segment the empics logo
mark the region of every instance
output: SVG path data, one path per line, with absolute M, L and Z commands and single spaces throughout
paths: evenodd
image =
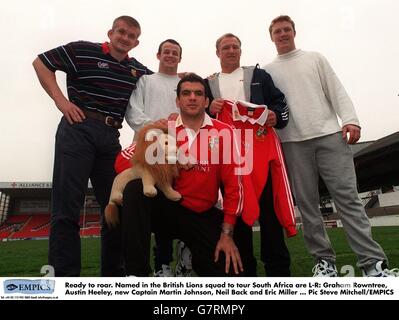
M 7 290 L 12 291 L 18 288 L 18 286 L 12 283 L 13 284 L 9 284 L 6 286 Z
M 4 293 L 7 294 L 17 293 L 30 294 L 51 294 L 54 292 L 55 284 L 55 280 L 32 280 L 13 279 L 4 281 Z

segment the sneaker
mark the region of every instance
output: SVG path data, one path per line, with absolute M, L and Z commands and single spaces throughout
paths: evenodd
M 190 250 L 182 241 L 178 240 L 176 244 L 177 262 L 175 272 L 175 276 L 178 277 L 191 277 L 192 275 L 192 255 Z
M 154 271 L 154 277 L 173 277 L 174 275 L 170 266 L 168 265 L 163 264 L 162 267 L 162 269 L 157 271 Z
M 337 277 L 338 275 L 337 269 L 335 265 L 325 260 L 321 259 L 319 259 L 317 263 L 313 268 L 312 270 L 313 274 L 313 277 Z
M 377 263 L 371 266 L 364 268 L 362 268 L 362 273 L 363 277 L 399 277 L 399 270 L 398 268 L 392 269 L 391 270 L 387 269 L 386 263 L 383 261 L 378 261 Z

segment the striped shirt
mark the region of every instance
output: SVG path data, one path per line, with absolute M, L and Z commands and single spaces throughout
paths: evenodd
M 136 83 L 141 76 L 145 74 L 153 74 L 150 70 L 133 58 L 126 57 L 125 59 L 119 62 L 110 55 L 108 44 L 93 43 L 84 41 L 72 42 L 48 51 L 39 55 L 39 57 L 49 70 L 54 71 L 59 70 L 67 73 L 67 90 L 69 100 L 80 108 L 98 112 L 105 115 L 109 115 L 121 121 L 123 120 L 129 99 L 132 92 L 136 87 Z

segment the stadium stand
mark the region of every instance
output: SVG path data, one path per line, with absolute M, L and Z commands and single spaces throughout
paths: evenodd
M 48 238 L 50 229 L 50 215 L 51 183 L 8 183 L 0 182 L 0 241 L 24 239 L 37 239 Z M 85 205 L 82 209 L 80 222 L 81 228 L 81 236 L 85 237 L 100 236 L 100 208 L 94 197 L 90 188 L 85 200 Z
M 9 202 L 10 196 L 7 195 L 1 192 L 0 193 L 0 226 L 6 221 L 9 207 Z
M 8 219 L 0 226 L 0 241 L 5 239 L 9 240 L 26 239 L 37 239 L 48 238 L 50 229 L 50 213 L 45 214 L 22 214 L 10 215 Z M 82 237 L 96 236 L 100 235 L 100 214 L 90 214 L 85 216 L 81 215 L 80 221 L 81 229 L 80 233 Z
M 49 233 L 49 215 L 38 214 L 28 216 L 27 220 L 18 231 L 16 231 L 9 236 L 8 239 L 23 239 L 40 238 L 44 238 L 48 237 Z M 45 228 L 40 228 L 44 226 L 48 226 Z

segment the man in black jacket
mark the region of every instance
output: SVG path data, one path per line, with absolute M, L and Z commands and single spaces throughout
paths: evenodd
M 281 128 L 285 127 L 288 122 L 288 109 L 286 105 L 284 95 L 274 84 L 270 75 L 258 67 L 240 67 L 241 47 L 241 40 L 235 35 L 229 33 L 220 37 L 216 43 L 216 53 L 220 60 L 221 72 L 213 75 L 207 79 L 209 97 L 211 102 L 208 110 L 211 116 L 215 116 L 223 110 L 223 98 L 237 101 L 242 100 L 261 105 L 266 105 L 269 110 L 265 125 L 270 127 Z M 274 209 L 271 177 L 270 173 L 259 201 L 260 211 L 259 221 L 261 229 L 261 259 L 264 263 L 265 271 L 267 276 L 290 276 L 290 256 L 284 240 L 284 235 L 282 227 L 278 220 Z M 244 266 L 245 276 L 256 276 L 256 260 L 253 254 L 252 229 L 239 218 L 235 231 L 235 239 L 241 255 Z

